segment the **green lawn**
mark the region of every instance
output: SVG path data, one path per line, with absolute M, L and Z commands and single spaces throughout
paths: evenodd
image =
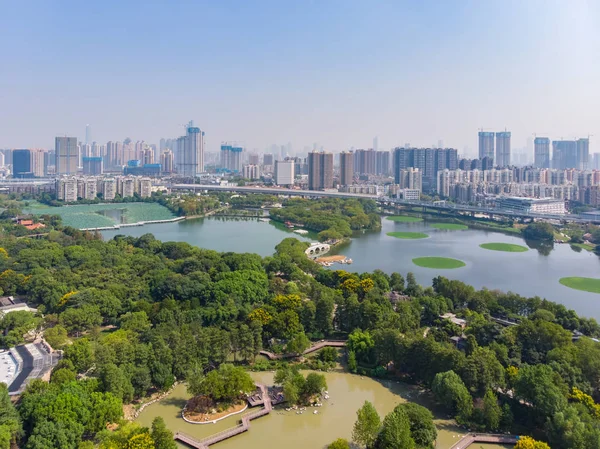
M 464 230 L 468 229 L 468 226 L 462 224 L 448 223 L 431 223 L 430 226 L 437 229 L 446 230 Z
M 388 216 L 387 219 L 392 221 L 399 222 L 411 223 L 412 222 L 419 222 L 423 221 L 423 219 L 418 217 L 406 216 Z
M 413 263 L 418 266 L 427 268 L 440 269 L 453 269 L 463 267 L 466 265 L 464 262 L 456 259 L 441 257 L 421 257 L 412 259 Z
M 514 244 L 502 243 L 487 243 L 479 245 L 481 248 L 489 250 L 509 252 L 524 252 L 528 251 L 528 248 L 524 246 Z
M 570 243 L 571 246 L 579 247 L 580 248 L 589 251 L 594 251 L 596 245 L 591 244 L 575 243 Z
M 393 237 L 403 239 L 421 239 L 429 237 L 428 235 L 424 233 L 414 232 L 388 232 L 387 235 Z
M 564 277 L 559 280 L 560 283 L 565 286 L 571 288 L 588 292 L 596 293 L 600 293 L 600 279 L 595 278 L 575 277 Z

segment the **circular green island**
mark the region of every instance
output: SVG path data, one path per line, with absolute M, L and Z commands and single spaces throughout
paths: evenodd
M 420 257 L 412 259 L 412 262 L 416 265 L 421 267 L 437 269 L 454 269 L 463 267 L 466 265 L 463 261 L 455 259 L 442 257 Z
M 464 230 L 468 229 L 468 226 L 460 224 L 450 223 L 431 223 L 430 226 L 437 229 L 444 230 Z
M 527 247 L 515 244 L 501 243 L 484 243 L 479 246 L 484 249 L 496 251 L 513 252 L 524 252 L 529 251 Z
M 559 280 L 560 284 L 573 289 L 594 293 L 600 293 L 600 279 L 596 278 L 576 277 L 565 277 L 560 279 Z
M 387 219 L 392 221 L 399 222 L 411 223 L 414 222 L 419 222 L 423 221 L 423 219 L 418 217 L 406 216 L 388 216 Z
M 429 237 L 428 235 L 424 233 L 414 232 L 388 232 L 387 235 L 393 237 L 403 239 L 421 239 Z

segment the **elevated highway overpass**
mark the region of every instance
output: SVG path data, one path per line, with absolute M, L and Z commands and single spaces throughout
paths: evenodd
M 430 202 L 405 200 L 374 195 L 331 191 L 319 191 L 287 189 L 268 187 L 230 186 L 190 184 L 174 184 L 170 186 L 172 190 L 195 191 L 216 191 L 246 193 L 256 193 L 276 195 L 295 196 L 314 198 L 320 197 L 331 198 L 361 198 L 374 200 L 382 204 L 417 207 L 445 211 L 465 212 L 470 213 L 512 217 L 519 218 L 542 219 L 574 222 L 581 223 L 600 223 L 600 216 L 591 216 L 571 214 L 557 215 L 530 213 L 486 207 L 471 206 L 444 202 Z

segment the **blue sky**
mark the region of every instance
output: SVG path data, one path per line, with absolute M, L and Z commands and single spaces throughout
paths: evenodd
M 68 134 L 83 138 L 86 124 L 90 122 L 94 139 L 102 142 L 127 138 L 155 143 L 161 137 L 178 136 L 190 118 L 205 131 L 208 149 L 216 149 L 221 140 L 237 140 L 260 150 L 271 143 L 293 143 L 296 150 L 315 142 L 332 151 L 370 146 L 376 134 L 381 147 L 390 148 L 399 144 L 430 145 L 443 139 L 445 146 L 475 150 L 478 127 L 513 131 L 513 147 L 522 147 L 533 133 L 565 138 L 593 134 L 591 152 L 600 147 L 600 79 L 600 2 L 593 0 L 523 0 L 356 1 L 348 0 L 292 1 L 70 1 L 4 1 L 0 5 L 0 147 L 51 147 L 55 135 Z

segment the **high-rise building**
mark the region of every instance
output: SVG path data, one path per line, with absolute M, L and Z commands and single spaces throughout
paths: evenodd
M 99 156 L 93 157 L 83 157 L 83 175 L 99 175 L 103 173 L 103 158 Z
M 578 142 L 573 140 L 552 141 L 553 150 L 552 161 L 552 168 L 559 169 L 578 168 Z
M 376 174 L 377 162 L 377 152 L 372 149 L 367 150 L 359 149 L 354 151 L 354 172 L 360 175 Z
M 495 162 L 496 166 L 501 167 L 508 167 L 511 163 L 511 133 L 506 131 L 502 132 L 498 132 L 495 134 L 496 140 L 496 155 Z
M 581 138 L 577 140 L 577 168 L 580 170 L 587 170 L 589 167 L 589 138 Z
M 251 165 L 259 165 L 259 155 L 255 153 L 252 153 L 248 155 L 248 164 Z
M 92 142 L 91 129 L 89 124 L 86 124 L 85 135 L 85 144 L 91 144 Z
M 220 165 L 222 169 L 235 173 L 240 172 L 242 168 L 241 159 L 243 148 L 237 145 L 227 142 L 221 143 L 220 157 L 221 161 Z
M 147 147 L 141 151 L 140 159 L 143 165 L 153 164 L 154 162 L 154 152 L 152 148 Z
M 173 153 L 169 148 L 165 149 L 161 155 L 161 161 L 162 169 L 163 173 L 172 173 L 174 168 L 174 157 Z
M 411 168 L 419 168 L 422 178 L 422 184 L 423 188 L 429 190 L 435 187 L 437 180 L 437 173 L 442 170 L 447 169 L 454 169 L 458 168 L 458 161 L 457 150 L 452 148 L 439 149 L 429 148 L 396 148 L 394 151 L 394 175 L 396 184 L 400 183 L 400 170 Z
M 390 151 L 376 151 L 376 174 L 379 175 L 388 176 L 390 173 Z
M 263 165 L 265 165 L 272 166 L 274 162 L 274 158 L 273 154 L 269 153 L 265 153 L 263 156 Z
M 57 175 L 72 174 L 76 174 L 78 166 L 79 155 L 77 145 L 77 137 L 56 137 L 55 142 L 55 172 Z
M 295 170 L 295 161 L 292 159 L 288 159 L 281 161 L 275 161 L 275 183 L 282 186 L 285 185 L 290 186 L 294 184 Z
M 106 178 L 101 181 L 101 190 L 103 197 L 103 199 L 108 200 L 114 200 L 117 192 L 117 181 L 113 178 Z
M 308 155 L 308 186 L 309 190 L 318 190 L 329 189 L 333 187 L 333 153 L 317 152 L 310 152 Z
M 340 152 L 340 184 L 344 186 L 352 185 L 354 180 L 354 170 L 353 166 L 354 160 L 354 156 L 353 152 Z
M 378 141 L 378 136 L 375 136 L 373 139 L 373 148 L 376 152 L 377 151 L 379 150 Z
M 204 133 L 198 127 L 194 127 L 191 120 L 186 129 L 186 135 L 181 137 L 177 141 L 177 171 L 179 175 L 189 177 L 194 177 L 204 171 Z
M 538 168 L 550 168 L 550 139 L 546 137 L 536 137 L 534 140 L 534 166 Z
M 97 196 L 97 180 L 94 178 L 77 178 L 77 197 L 79 198 L 91 200 L 95 199 Z
M 28 178 L 33 177 L 31 158 L 32 158 L 31 151 L 27 149 L 18 149 L 12 151 L 13 157 L 13 162 L 12 173 L 14 178 Z
M 479 141 L 479 158 L 482 159 L 485 157 L 488 157 L 493 160 L 494 158 L 494 140 L 495 134 L 492 132 L 485 132 L 481 131 L 478 133 Z
M 260 177 L 260 168 L 259 166 L 254 164 L 249 164 L 251 165 L 244 165 L 243 168 L 243 178 L 253 180 L 259 179 Z
M 31 149 L 31 170 L 34 177 L 43 177 L 47 175 L 48 171 L 48 152 L 44 149 Z
M 399 176 L 399 180 L 398 184 L 400 188 L 405 189 L 415 189 L 421 191 L 422 189 L 422 172 L 417 168 L 410 168 L 406 169 L 400 170 Z
M 77 187 L 77 179 L 74 177 L 62 177 L 56 180 L 56 191 L 57 199 L 67 202 L 73 202 L 77 201 L 78 188 Z

